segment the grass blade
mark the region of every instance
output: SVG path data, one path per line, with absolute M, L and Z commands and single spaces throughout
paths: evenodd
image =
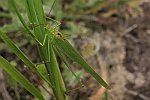
M 31 32 L 27 24 L 23 18 L 17 6 L 16 7 L 16 2 L 13 0 L 9 0 L 14 9 L 15 10 L 18 17 L 23 25 L 30 34 Z
M 12 39 L 9 39 L 7 35 L 0 30 L 0 36 L 6 44 L 7 46 L 11 48 L 11 49 L 24 63 L 33 70 L 43 79 L 52 87 L 51 83 L 45 78 L 41 75 L 35 67 L 35 66 L 23 52 L 17 47 L 15 45 L 11 40 Z
M 37 72 L 37 70 L 34 66 L 34 65 L 22 51 L 17 47 L 15 45 L 11 40 L 12 39 L 9 39 L 7 35 L 0 30 L 0 36 L 6 44 L 7 46 L 11 48 L 11 49 L 23 62 L 33 70 L 36 72 Z
M 14 67 L 6 60 L 1 56 L 0 55 L 0 59 L 1 63 L 0 61 L 0 66 L 11 76 L 18 82 L 27 90 L 33 95 L 39 99 L 40 100 L 44 100 L 44 98 L 40 93 L 27 79 L 16 69 L 14 68 L 16 67 Z
M 41 0 L 27 0 L 25 1 L 26 5 L 26 8 L 28 16 L 29 20 L 30 18 L 30 22 L 31 22 L 34 29 L 34 34 L 37 38 L 39 41 L 43 41 L 45 35 L 43 33 L 45 32 L 44 27 L 44 26 L 46 22 L 46 18 L 45 18 L 42 6 Z

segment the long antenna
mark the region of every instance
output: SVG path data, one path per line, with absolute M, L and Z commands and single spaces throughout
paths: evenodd
M 48 17 L 50 17 L 50 13 L 51 13 L 53 7 L 56 0 L 54 0 L 54 1 L 51 8 L 49 12 Z

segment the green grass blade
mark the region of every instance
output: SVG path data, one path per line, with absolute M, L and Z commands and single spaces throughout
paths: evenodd
M 40 41 L 38 42 L 43 43 L 43 41 L 45 38 L 45 33 L 44 35 L 45 31 L 44 26 L 46 22 L 46 17 L 45 19 L 44 12 L 42 6 L 41 0 L 26 0 L 26 5 L 27 13 L 32 24 L 34 29 L 34 34 L 37 40 L 35 41 Z M 46 38 L 45 42 L 46 41 L 44 46 L 37 45 L 39 51 L 40 57 L 43 62 L 49 61 L 49 59 L 48 61 L 49 57 L 47 45 L 48 45 L 47 42 L 48 42 Z
M 23 62 L 33 70 L 36 72 L 37 72 L 37 70 L 34 66 L 34 65 L 22 51 L 17 47 L 15 45 L 11 40 L 12 39 L 9 39 L 7 35 L 0 30 L 0 36 L 6 44 L 7 46 L 11 48 L 11 49 Z
M 9 39 L 7 35 L 0 30 L 0 36 L 6 44 L 7 46 L 11 48 L 11 49 L 24 63 L 33 70 L 43 79 L 52 87 L 51 83 L 41 75 L 35 67 L 35 66 L 23 52 L 17 47 L 15 45 L 11 40 L 12 39 Z
M 62 38 L 63 37 L 59 34 L 60 35 L 56 35 L 55 39 L 54 44 L 55 45 L 59 48 L 58 49 L 64 53 L 74 61 L 76 62 L 82 67 L 89 73 L 103 86 L 107 89 L 111 89 L 110 88 L 104 80 L 93 70 L 90 66 L 82 57 L 71 45 L 66 39 Z
M 44 98 L 40 93 L 27 79 L 16 69 L 14 68 L 16 67 L 14 67 L 6 60 L 1 56 L 0 55 L 0 59 L 1 63 L 0 61 L 0 66 L 11 76 L 18 82 L 27 90 L 33 95 L 39 99 L 40 100 L 44 100 Z
M 14 9 L 19 19 L 24 27 L 28 32 L 29 35 L 30 33 L 30 35 L 35 41 L 39 42 L 36 37 L 30 30 L 30 29 L 25 21 L 22 16 L 16 4 L 15 0 L 10 0 L 10 2 Z
M 16 7 L 16 3 L 15 0 L 9 0 L 15 11 L 18 17 L 23 25 L 30 34 L 31 32 L 27 24 L 23 18 L 17 6 Z
M 45 32 L 44 27 L 44 26 L 46 22 L 46 18 L 45 18 L 42 6 L 41 0 L 26 0 L 25 4 L 26 2 L 26 5 L 27 13 L 31 23 L 32 23 L 34 30 L 34 34 L 37 38 L 39 41 L 43 41 L 45 35 L 43 33 Z

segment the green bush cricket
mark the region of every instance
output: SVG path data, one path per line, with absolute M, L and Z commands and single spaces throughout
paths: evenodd
M 41 53 L 45 53 L 44 57 L 49 56 L 45 59 L 41 58 L 42 60 L 43 62 L 44 60 L 45 65 L 48 65 L 52 67 L 53 68 L 49 70 L 53 70 L 53 72 L 48 71 L 48 76 L 51 76 L 52 83 L 54 84 L 51 84 L 56 86 L 52 87 L 54 90 L 54 95 L 57 90 L 58 92 L 58 94 L 62 94 L 61 96 L 57 95 L 57 97 L 58 99 L 62 97 L 63 99 L 64 92 L 68 93 L 61 84 L 62 83 L 60 78 L 60 74 L 58 76 L 57 73 L 59 73 L 58 66 L 56 58 L 54 51 L 57 53 L 62 60 L 67 66 L 80 83 L 82 88 L 83 84 L 79 81 L 79 79 L 74 73 L 69 65 L 66 60 L 65 61 L 62 55 L 61 57 L 61 53 L 65 54 L 82 67 L 89 73 L 103 86 L 108 89 L 110 89 L 110 88 L 105 82 L 90 66 L 82 57 L 72 46 L 64 37 L 56 28 L 60 25 L 60 22 L 50 18 L 49 19 L 55 22 L 57 22 L 57 25 L 54 27 L 49 26 L 51 25 L 47 25 L 44 27 L 43 26 L 46 24 L 44 24 L 41 26 L 40 26 L 42 22 L 43 23 L 46 23 L 41 20 L 45 16 L 43 15 L 40 17 L 40 14 L 37 16 L 41 19 L 37 19 L 36 13 L 37 15 L 39 11 L 40 10 L 36 11 L 36 8 L 40 7 L 39 6 L 39 5 L 40 4 L 33 0 L 27 0 L 27 4 L 35 7 L 30 7 L 32 8 L 27 10 L 30 11 L 34 10 L 33 11 L 33 14 L 31 11 L 29 14 L 31 18 L 31 22 L 36 31 L 35 33 L 37 33 L 38 31 L 38 28 L 40 29 L 42 26 L 43 30 L 40 30 L 39 33 L 40 33 L 44 34 L 44 38 L 39 36 L 38 34 L 33 34 L 32 32 L 25 22 L 22 17 L 19 11 L 14 2 L 14 0 L 10 0 L 15 9 L 18 16 L 22 23 L 25 27 L 29 33 L 30 36 L 39 44 L 38 46 L 41 50 L 48 52 L 43 52 Z M 46 49 L 42 47 L 46 47 L 48 49 L 44 50 L 44 49 Z M 41 27 L 37 27 L 36 27 L 37 25 Z M 44 30 L 45 32 L 41 32 Z M 34 3 L 31 5 L 29 4 Z M 39 2 L 41 1 L 39 0 L 38 0 Z M 48 61 L 49 63 L 49 64 L 47 63 Z M 47 16 L 46 18 L 48 18 Z M 57 82 L 58 80 L 58 84 Z M 77 89 L 79 89 L 78 87 Z M 41 13 L 42 15 L 42 12 Z M 62 92 L 59 92 L 60 91 Z
M 37 42 L 39 44 L 42 46 L 44 46 L 46 39 L 47 37 L 48 39 L 48 40 L 52 46 L 53 50 L 55 47 L 55 52 L 56 50 L 61 52 L 68 56 L 69 57 L 83 68 L 89 73 L 103 86 L 107 89 L 111 89 L 110 88 L 104 80 L 93 70 L 90 66 L 83 58 L 72 46 L 64 37 L 60 32 L 56 29 L 61 23 L 51 18 L 47 17 L 45 17 L 57 23 L 55 27 L 51 27 L 50 25 L 46 25 L 45 28 L 45 34 L 44 32 L 45 36 L 44 39 L 42 43 L 40 42 L 39 41 L 36 37 L 36 36 L 31 35 L 31 37 L 33 37 Z M 75 77 L 77 78 L 76 75 Z M 59 53 L 58 51 L 57 53 Z
M 102 85 L 107 89 L 111 89 L 110 88 L 103 80 L 90 66 L 82 57 L 72 46 L 64 37 L 59 31 L 54 28 L 49 26 L 48 24 L 45 29 L 46 30 L 45 33 L 45 37 L 48 37 L 50 41 L 57 50 L 64 53 L 65 54 L 78 64 L 83 68 L 89 73 Z M 43 45 L 44 45 L 44 41 L 43 43 L 39 43 Z

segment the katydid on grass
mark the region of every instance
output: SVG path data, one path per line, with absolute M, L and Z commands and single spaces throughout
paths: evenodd
M 38 41 L 37 41 L 42 47 L 45 43 L 45 41 L 48 36 L 48 38 L 49 40 L 53 46 L 54 47 L 60 52 L 57 53 L 61 52 L 68 56 L 70 58 L 75 62 L 81 66 L 83 68 L 89 73 L 103 86 L 107 89 L 111 89 L 110 88 L 104 80 L 93 70 L 90 66 L 83 58 L 73 47 L 61 33 L 57 30 L 56 29 L 57 26 L 61 24 L 59 22 L 54 20 L 54 19 L 49 18 L 49 19 L 58 23 L 55 27 L 51 27 L 50 25 L 46 25 L 45 30 L 45 37 L 42 43 Z M 39 39 L 34 38 L 37 40 Z M 76 75 L 75 77 L 77 78 Z
M 42 41 L 37 38 L 34 34 L 30 33 L 28 34 L 39 44 L 41 45 L 39 46 L 45 46 L 43 45 L 48 43 L 44 43 L 46 42 L 50 42 L 47 44 L 50 44 L 46 46 L 49 46 L 56 51 L 57 50 L 59 54 L 59 52 L 63 53 L 69 57 L 83 68 L 89 73 L 103 86 L 108 89 L 110 89 L 110 88 L 104 80 L 93 70 L 90 66 L 82 57 L 72 46 L 62 34 L 56 29 L 60 24 L 61 23 L 51 18 L 49 18 L 51 20 L 57 23 L 58 24 L 54 27 L 49 26 L 51 25 L 46 25 L 45 28 L 45 32 L 43 34 L 45 35 L 43 40 Z M 48 47 L 49 51 L 48 49 L 49 53 L 51 49 Z M 54 62 L 50 62 L 50 60 L 46 62 L 52 63 Z M 22 17 L 20 16 L 22 15 L 19 15 L 18 13 L 18 16 Z M 22 19 L 20 17 L 20 19 L 21 21 Z M 34 27 L 34 23 L 33 21 L 33 25 Z M 75 76 L 77 79 L 79 78 Z M 61 57 L 60 57 L 60 58 L 64 59 Z M 47 18 L 49 17 L 45 17 Z M 68 67 L 70 67 L 69 65 Z M 43 16 L 42 17 L 43 19 Z M 46 41 L 47 40 L 49 41 Z M 51 58 L 51 55 L 50 56 Z
M 49 41 L 52 46 L 52 49 L 56 50 L 55 51 L 55 53 L 57 49 L 57 53 L 62 60 L 67 66 L 73 74 L 77 79 L 81 85 L 82 88 L 83 84 L 79 81 L 79 79 L 74 73 L 70 67 L 69 64 L 67 64 L 63 57 L 62 58 L 61 53 L 62 53 L 66 55 L 83 68 L 89 73 L 103 86 L 107 89 L 111 89 L 110 88 L 104 80 L 93 70 L 90 66 L 82 57 L 65 38 L 56 28 L 61 24 L 60 22 L 51 18 L 47 17 L 45 18 L 47 18 L 54 22 L 56 22 L 56 25 L 53 27 L 49 25 L 47 25 L 45 26 L 45 30 L 43 42 L 39 42 L 41 41 L 37 39 L 36 36 L 30 36 L 32 37 L 36 40 L 35 41 L 42 46 L 44 46 L 44 45 L 46 41 L 46 39 L 48 39 L 48 43 Z M 49 14 L 49 16 L 51 11 L 53 6 L 54 6 L 55 0 L 54 1 L 50 10 Z M 50 49 L 48 48 L 49 50 L 47 51 L 50 51 Z M 52 63 L 54 62 L 49 62 Z

